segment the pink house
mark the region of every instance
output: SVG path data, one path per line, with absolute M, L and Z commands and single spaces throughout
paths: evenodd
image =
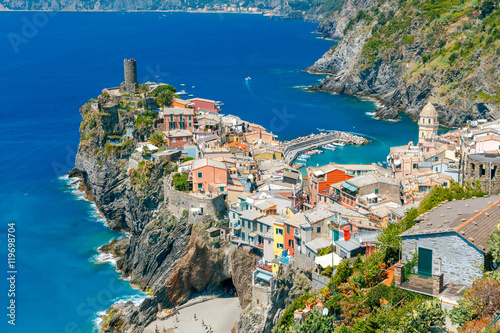
M 220 108 L 217 102 L 211 100 L 200 98 L 194 98 L 189 100 L 189 101 L 192 105 L 196 111 L 201 111 L 214 112 L 218 113 L 220 112 Z
M 163 110 L 165 131 L 180 130 L 187 130 L 192 132 L 194 128 L 194 117 L 195 115 L 193 110 L 184 108 L 176 107 L 165 107 Z
M 163 131 L 164 136 L 168 147 L 182 147 L 186 145 L 191 145 L 194 143 L 193 136 L 192 132 L 188 130 L 175 129 L 173 130 L 167 131 Z
M 228 170 L 225 163 L 204 158 L 204 159 L 193 160 L 192 168 L 193 192 L 203 191 L 204 192 L 224 192 L 227 190 L 228 174 Z

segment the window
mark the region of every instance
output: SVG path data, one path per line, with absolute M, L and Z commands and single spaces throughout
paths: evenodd
M 183 115 L 181 115 L 183 114 L 179 115 L 179 121 L 182 122 L 183 120 Z
M 175 123 L 174 122 L 170 122 L 169 125 L 169 129 L 171 130 L 175 129 Z
M 185 136 L 183 139 L 184 144 L 186 141 L 187 143 L 187 138 Z
M 413 164 L 413 169 L 417 169 L 418 168 L 418 164 L 414 163 Z
M 287 225 L 287 234 L 290 234 L 290 227 L 291 226 Z
M 317 233 L 320 233 L 321 231 L 321 227 L 317 227 Z
M 185 123 L 184 122 L 181 122 L 179 123 L 180 129 L 185 129 Z
M 263 225 L 261 222 L 260 227 L 260 232 L 263 232 Z
M 251 229 L 252 229 L 252 223 L 249 219 L 248 224 L 248 228 Z
M 203 177 L 202 172 L 198 172 L 198 176 L 197 174 L 198 178 L 202 178 Z
M 283 249 L 284 247 L 285 246 L 281 243 L 277 243 L 277 248 L 279 249 Z
M 174 115 L 170 115 L 170 122 L 173 122 L 174 121 L 173 116 Z
M 378 194 L 379 193 L 379 189 L 375 189 L 375 194 Z
M 173 138 L 172 141 L 172 143 L 176 143 L 176 138 Z
M 234 211 L 232 214 L 234 220 L 236 218 L 235 215 Z
M 245 239 L 245 234 L 246 233 L 242 232 L 241 237 L 244 242 Z
M 198 188 L 202 188 L 203 184 L 202 183 L 198 183 Z
M 188 125 L 190 128 L 192 125 L 191 121 Z
M 224 191 L 224 187 L 222 185 L 220 188 L 221 193 L 222 192 Z
M 294 242 L 291 238 L 288 242 L 288 246 L 290 247 L 294 247 Z
M 189 116 L 188 119 L 191 120 L 192 120 L 192 116 Z M 189 126 L 191 126 L 190 124 Z
M 276 234 L 279 235 L 283 235 L 283 229 L 281 228 L 276 228 Z

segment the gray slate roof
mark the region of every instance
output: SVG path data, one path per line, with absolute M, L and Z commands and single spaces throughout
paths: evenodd
M 450 232 L 455 232 L 472 244 L 485 254 L 489 250 L 488 240 L 491 233 L 495 231 L 500 220 L 500 195 L 478 198 L 446 202 L 439 205 L 428 212 L 421 215 L 416 220 L 421 221 L 408 230 L 399 235 L 405 237 Z

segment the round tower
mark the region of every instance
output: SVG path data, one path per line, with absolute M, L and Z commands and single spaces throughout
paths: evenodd
M 438 119 L 438 115 L 436 110 L 434 106 L 429 102 L 422 110 L 420 114 L 420 118 L 418 123 L 419 125 L 419 138 L 418 143 L 422 143 L 426 141 L 429 141 L 436 137 L 439 124 Z
M 125 83 L 124 81 L 126 93 L 127 92 L 132 92 L 136 91 L 138 84 L 137 79 L 137 75 L 136 60 L 134 59 L 124 59 L 124 73 Z

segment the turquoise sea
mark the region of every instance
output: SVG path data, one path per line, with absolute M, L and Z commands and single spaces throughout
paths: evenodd
M 385 160 L 390 146 L 404 144 L 417 138 L 417 126 L 405 116 L 397 123 L 372 120 L 375 104 L 354 97 L 304 91 L 303 87 L 316 83 L 323 77 L 301 71 L 315 62 L 334 42 L 316 38 L 316 23 L 297 21 L 274 21 L 258 15 L 224 14 L 155 13 L 66 13 L 0 12 L 0 144 L 3 149 L 0 155 L 0 263 L 2 278 L 0 282 L 0 332 L 93 332 L 97 312 L 107 309 L 114 301 L 131 299 L 138 302 L 145 296 L 119 277 L 111 262 L 99 263 L 97 247 L 123 235 L 109 230 L 93 206 L 82 197 L 64 176 L 73 166 L 79 139 L 80 106 L 100 93 L 103 87 L 118 86 L 123 80 L 123 58 L 137 58 L 139 81 L 163 81 L 197 96 L 223 101 L 223 111 L 263 125 L 284 140 L 308 134 L 321 128 L 352 131 L 367 135 L 373 143 L 362 147 L 345 147 L 334 152 L 313 157 L 310 164 L 339 163 L 366 163 Z M 8 325 L 7 307 L 11 299 L 8 295 L 7 236 L 9 222 L 15 223 L 16 249 L 15 276 L 16 326 Z

